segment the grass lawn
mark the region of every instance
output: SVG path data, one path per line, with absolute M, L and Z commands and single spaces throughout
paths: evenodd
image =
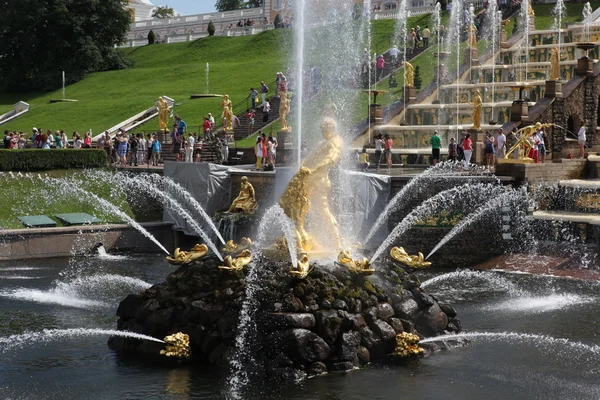
M 56 178 L 67 178 L 65 186 L 74 184 L 109 201 L 130 216 L 139 221 L 149 221 L 161 219 L 162 215 L 155 210 L 151 213 L 145 213 L 140 201 L 130 199 L 121 191 L 105 182 L 101 182 L 89 178 L 94 175 L 89 171 L 73 170 L 55 170 L 46 172 L 29 174 L 32 178 L 16 174 L 12 175 L 7 173 L 0 174 L 0 202 L 3 206 L 0 210 L 0 226 L 6 229 L 13 229 L 24 228 L 17 216 L 47 215 L 57 222 L 57 226 L 61 226 L 60 221 L 53 216 L 57 214 L 83 212 L 93 215 L 107 223 L 120 223 L 121 219 L 98 207 L 89 199 L 80 199 L 75 197 L 67 191 L 56 190 L 38 179 L 38 175 Z M 150 208 L 146 202 L 145 207 Z

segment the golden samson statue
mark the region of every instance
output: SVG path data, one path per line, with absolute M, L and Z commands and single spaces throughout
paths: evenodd
M 159 129 L 163 131 L 169 131 L 168 124 L 169 118 L 171 110 L 168 101 L 161 96 L 158 100 L 156 104 L 156 108 L 158 113 L 159 123 Z
M 305 231 L 306 220 L 309 210 L 313 211 L 322 225 L 320 227 L 332 238 L 334 247 L 339 250 L 341 246 L 337 222 L 330 210 L 329 200 L 331 185 L 328 172 L 339 164 L 343 146 L 343 142 L 337 131 L 336 122 L 331 118 L 325 117 L 322 121 L 321 127 L 324 140 L 317 146 L 317 150 L 306 159 L 299 171 L 290 182 L 279 202 L 281 207 L 285 213 L 295 224 L 298 250 L 310 251 L 314 246 L 314 239 Z

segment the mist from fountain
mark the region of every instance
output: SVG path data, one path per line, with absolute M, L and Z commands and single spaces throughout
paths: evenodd
M 521 203 L 526 208 L 528 201 L 528 199 L 522 190 L 511 190 L 494 197 L 474 212 L 470 214 L 456 225 L 434 248 L 428 255 L 426 258 L 427 259 L 436 252 L 443 246 L 474 223 L 479 221 L 481 219 L 490 215 L 500 217 L 500 214 L 496 212 L 501 209 L 503 205 L 508 203 L 515 204 Z
M 434 11 L 431 16 L 432 32 L 436 33 L 437 43 L 437 50 L 438 54 L 437 61 L 437 83 L 436 98 L 439 103 L 440 97 L 440 88 L 441 78 L 440 74 L 441 68 L 441 64 L 442 40 L 440 32 L 441 22 L 441 3 L 436 3 Z M 439 107 L 437 111 L 438 111 L 438 128 L 441 120 L 441 107 Z
M 584 22 L 584 28 L 583 32 L 584 36 L 583 40 L 586 42 L 590 42 L 590 16 L 592 15 L 593 11 L 590 2 L 586 2 L 584 6 L 582 12 L 582 18 Z
M 405 64 L 407 61 L 407 50 L 408 33 L 409 35 L 407 23 L 408 13 L 406 5 L 406 1 L 400 1 L 398 8 L 396 24 L 396 29 L 395 31 L 399 33 L 400 37 L 399 44 L 398 48 L 403 48 L 402 58 L 403 56 L 403 100 L 406 101 L 406 91 L 407 73 L 407 69 Z M 404 111 L 404 119 L 406 113 Z
M 153 337 L 133 332 L 101 329 L 94 329 L 77 328 L 73 329 L 46 329 L 40 332 L 31 332 L 0 338 L 0 353 L 5 353 L 9 351 L 16 350 L 41 344 L 44 345 L 57 340 L 72 339 L 82 337 L 107 336 L 112 336 L 152 341 L 159 343 L 164 343 L 164 341 Z
M 455 163 L 451 162 L 442 162 L 432 167 L 427 169 L 420 174 L 414 177 L 389 201 L 384 210 L 379 216 L 371 228 L 364 241 L 365 244 L 369 243 L 375 234 L 387 220 L 392 213 L 397 211 L 402 208 L 411 197 L 413 193 L 417 192 L 421 185 L 425 183 L 428 179 L 458 176 L 464 174 L 455 170 Z
M 259 224 L 257 232 L 256 248 L 268 248 L 273 242 L 273 234 L 277 234 L 278 231 L 273 229 L 274 226 L 280 228 L 285 237 L 287 244 L 291 262 L 294 267 L 297 265 L 297 252 L 295 228 L 294 224 L 287 216 L 279 205 L 275 204 L 266 211 Z
M 209 75 L 210 67 L 209 63 L 206 63 L 205 72 L 206 90 L 206 94 L 210 93 L 209 92 Z
M 502 12 L 498 10 L 498 4 L 496 0 L 489 1 L 484 24 L 484 36 L 489 43 L 491 43 L 492 51 L 492 69 L 491 92 L 491 121 L 495 121 L 494 117 L 495 111 L 495 105 L 494 107 L 495 99 L 496 63 L 496 53 L 499 46 L 499 28 L 502 22 Z
M 567 16 L 567 9 L 564 3 L 564 0 L 557 0 L 554 9 L 553 7 L 552 13 L 554 16 L 554 22 L 552 28 L 554 30 L 557 32 L 557 46 L 558 50 L 559 60 L 560 61 L 561 54 L 562 38 L 562 31 L 561 33 L 563 19 Z M 560 71 L 559 76 L 560 78 Z
M 521 50 L 524 54 L 524 60 L 521 60 L 521 65 L 524 66 L 525 74 L 521 81 L 525 82 L 529 82 L 528 74 L 529 52 L 529 48 L 530 44 L 529 40 L 530 32 L 530 18 L 529 9 L 531 5 L 529 0 L 521 0 L 520 18 L 519 19 L 521 23 L 521 27 L 523 34 L 523 38 L 521 44 Z
M 460 87 L 460 78 L 461 44 L 462 40 L 461 40 L 463 24 L 463 0 L 454 0 L 452 6 L 448 31 L 447 49 L 446 50 L 452 57 L 456 57 L 455 61 L 456 65 L 455 77 L 456 91 L 455 89 L 456 113 L 456 119 L 455 117 L 456 127 L 455 138 L 458 138 L 459 134 L 458 130 L 459 122 Z
M 297 168 L 300 168 L 302 161 L 302 154 L 303 116 L 304 92 L 304 63 L 305 41 L 305 0 L 297 0 L 295 9 L 294 46 L 294 53 L 296 58 L 295 63 L 295 81 L 296 91 L 294 96 L 296 112 L 295 117 L 295 135 L 297 135 Z
M 475 15 L 475 10 L 473 4 L 471 3 L 468 8 L 469 26 L 469 31 L 473 25 L 474 27 Z M 473 61 L 472 53 L 470 53 L 468 58 L 469 60 L 469 83 L 473 83 L 473 76 L 472 74 L 473 68 L 472 69 Z
M 406 232 L 419 221 L 441 211 L 455 208 L 459 205 L 463 205 L 464 208 L 473 207 L 491 198 L 501 195 L 504 190 L 502 186 L 491 184 L 487 184 L 477 183 L 458 186 L 443 191 L 423 202 L 409 213 L 392 231 L 383 243 L 379 247 L 371 258 L 371 264 L 379 258 L 387 248 L 393 244 L 395 240 Z
M 442 283 L 456 280 L 464 283 L 473 280 L 481 280 L 487 282 L 492 288 L 501 288 L 507 292 L 512 296 L 521 296 L 524 292 L 512 282 L 495 272 L 466 270 L 464 269 L 436 276 L 421 283 L 420 288 L 427 288 L 434 287 Z

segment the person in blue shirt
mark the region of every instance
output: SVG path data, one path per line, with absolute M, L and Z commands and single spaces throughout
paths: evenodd
M 160 158 L 161 144 L 156 135 L 154 135 L 154 140 L 152 146 L 152 165 L 157 166 L 159 158 Z
M 180 135 L 184 135 L 186 132 L 187 124 L 182 120 L 180 116 L 176 115 L 174 116 L 177 126 L 177 133 Z

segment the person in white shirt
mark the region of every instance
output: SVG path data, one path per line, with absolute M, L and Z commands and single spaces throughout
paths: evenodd
M 375 157 L 376 167 L 377 171 L 379 171 L 379 167 L 380 165 L 383 147 L 383 141 L 380 134 L 379 134 L 375 140 Z
M 391 61 L 392 65 L 396 65 L 399 52 L 398 48 L 394 45 L 389 51 L 389 54 L 391 58 Z
M 578 132 L 577 136 L 578 136 L 579 153 L 579 157 L 582 158 L 584 157 L 584 148 L 586 140 L 586 130 L 585 126 L 582 120 L 582 125 Z
M 496 157 L 497 159 L 504 158 L 506 153 L 506 137 L 504 134 L 502 128 L 498 129 L 498 134 L 496 140 Z
M 189 137 L 188 137 L 186 146 L 185 151 L 185 162 L 193 162 L 193 154 L 195 146 L 195 137 L 194 139 L 192 132 L 188 133 Z
M 211 125 L 211 129 L 214 129 L 215 127 L 215 120 L 211 113 L 208 113 L 208 118 Z

